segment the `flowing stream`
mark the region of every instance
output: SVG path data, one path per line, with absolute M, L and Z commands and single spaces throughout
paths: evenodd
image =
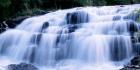
M 31 63 L 40 68 L 40 70 L 119 70 L 123 65 L 128 63 L 128 62 L 133 56 L 131 37 L 130 25 L 135 24 L 137 23 L 131 19 L 127 19 L 127 16 L 135 10 L 139 8 L 140 8 L 140 5 L 127 5 L 125 6 L 114 6 L 92 7 L 81 7 L 70 9 L 63 10 L 59 10 L 55 12 L 49 13 L 41 16 L 37 16 L 30 18 L 26 19 L 19 25 L 15 28 L 13 29 L 9 29 L 5 32 L 0 35 L 0 67 L 2 70 L 6 67 L 5 66 L 9 64 L 18 63 L 22 62 Z

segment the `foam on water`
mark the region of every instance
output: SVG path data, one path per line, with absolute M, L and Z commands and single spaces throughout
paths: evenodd
M 64 10 L 60 10 L 55 12 L 49 13 L 42 16 L 38 16 L 26 19 L 19 25 L 14 29 L 10 29 L 0 35 L 0 67 L 2 70 L 9 64 L 17 63 L 22 62 L 32 63 L 33 64 L 40 68 L 40 70 L 117 70 L 121 68 L 124 64 L 126 64 L 133 55 L 132 50 L 131 33 L 129 29 L 131 23 L 135 24 L 137 23 L 130 19 L 124 19 L 124 17 L 128 15 L 134 11 L 136 9 L 140 8 L 140 5 L 127 5 L 123 7 L 121 6 L 114 6 L 92 7 L 82 7 Z

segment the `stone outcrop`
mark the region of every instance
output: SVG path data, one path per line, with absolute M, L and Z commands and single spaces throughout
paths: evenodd
M 31 64 L 21 63 L 19 64 L 12 64 L 8 65 L 8 68 L 6 69 L 11 70 L 38 70 L 38 68 Z
M 124 66 L 125 67 L 119 70 L 140 70 L 140 56 L 139 55 L 135 57 L 130 61 L 130 63 L 129 64 Z

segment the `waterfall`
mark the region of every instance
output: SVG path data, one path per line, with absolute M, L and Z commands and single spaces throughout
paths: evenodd
M 130 29 L 137 30 L 138 29 L 137 22 L 136 22 L 128 17 L 126 16 L 130 14 L 134 11 L 134 10 L 139 8 L 140 6 L 140 5 L 127 5 L 123 7 L 122 6 L 118 6 L 90 7 L 81 7 L 70 9 L 63 10 L 59 10 L 55 12 L 49 13 L 41 16 L 37 16 L 25 19 L 22 23 L 15 28 L 13 29 L 9 29 L 5 32 L 0 35 L 0 57 L 1 61 L 4 61 L 2 63 L 7 63 L 9 64 L 15 62 L 24 62 L 31 63 L 41 68 L 39 69 L 42 70 L 103 70 L 101 69 L 108 70 L 117 70 L 122 66 L 127 63 L 130 58 L 134 56 L 131 38 L 132 33 L 134 32 Z M 136 29 L 132 27 L 134 25 Z

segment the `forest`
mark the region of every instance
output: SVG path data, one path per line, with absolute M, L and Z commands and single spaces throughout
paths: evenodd
M 0 16 L 1 16 L 0 18 L 0 22 L 1 22 L 10 18 L 11 17 L 19 16 L 32 15 L 34 12 L 47 11 L 61 9 L 65 9 L 74 7 L 89 6 L 99 6 L 114 5 L 121 5 L 132 4 L 136 4 L 140 2 L 140 0 L 0 0 L 0 7 L 1 11 Z

